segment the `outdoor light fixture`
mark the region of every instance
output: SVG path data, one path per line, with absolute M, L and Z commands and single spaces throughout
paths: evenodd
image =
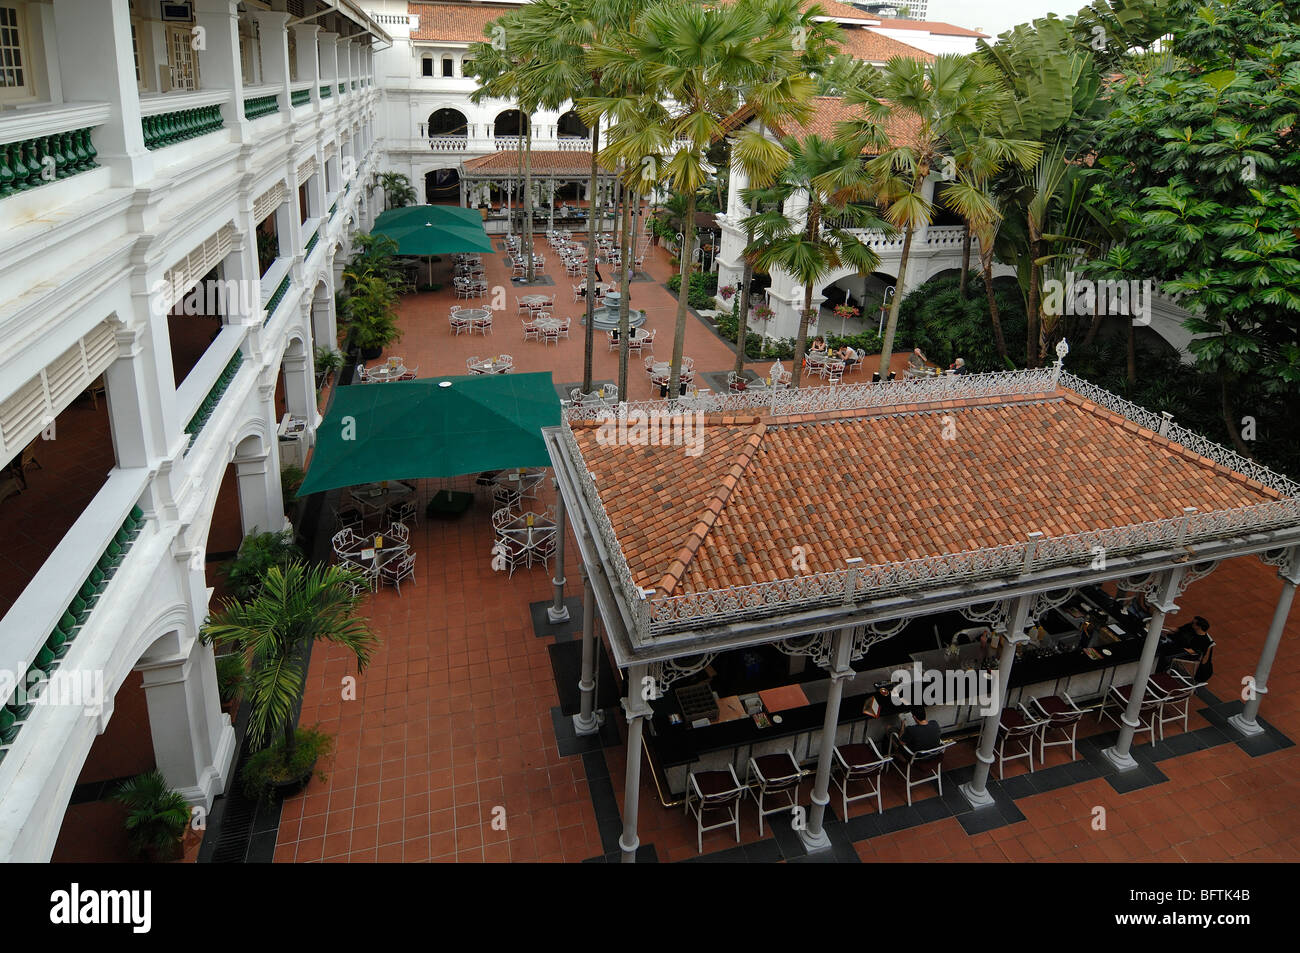
M 441 388 L 448 388 L 452 386 L 452 382 L 447 380 L 442 380 L 444 381 L 440 381 L 438 386 Z

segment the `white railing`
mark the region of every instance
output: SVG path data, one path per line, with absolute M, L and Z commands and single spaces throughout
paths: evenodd
M 590 152 L 592 147 L 591 139 L 588 137 L 557 137 L 556 142 L 557 151 Z
M 142 116 L 149 116 L 197 108 L 224 103 L 229 100 L 232 94 L 230 90 L 217 89 L 215 90 L 201 90 L 193 92 L 177 91 L 160 94 L 141 95 L 140 100 L 140 111 Z
M 1021 575 L 1065 565 L 1091 562 L 1100 550 L 1111 558 L 1300 525 L 1300 485 L 1183 428 L 1165 425 L 1165 435 L 1172 441 L 1279 492 L 1284 498 L 1231 509 L 1187 513 L 1153 521 L 1055 537 L 1037 537 L 1013 544 L 803 576 L 745 586 L 667 596 L 644 593 L 634 578 L 569 422 L 607 420 L 619 414 L 736 413 L 796 414 L 985 397 L 1047 397 L 1054 392 L 1058 372 L 1060 384 L 1148 429 L 1159 432 L 1163 419 L 1079 378 L 1050 369 L 919 379 L 852 386 L 719 395 L 620 405 L 615 409 L 598 404 L 564 405 L 561 430 L 597 532 L 612 564 L 613 574 L 633 614 L 633 636 L 637 641 L 670 632 L 780 614 L 837 602 L 847 606 L 863 601 L 943 585 L 961 585 L 989 578 Z
M 110 107 L 105 103 L 76 103 L 59 105 L 41 104 L 22 109 L 0 112 L 0 144 L 12 143 L 41 136 L 81 129 L 101 126 L 110 119 Z
M 494 136 L 494 143 L 496 151 L 511 151 L 519 149 L 521 137 L 517 136 Z
M 0 672 L 9 672 L 19 679 L 25 673 L 115 536 L 133 507 L 139 500 L 151 476 L 148 468 L 114 468 L 105 483 L 65 534 L 0 622 Z M 101 596 L 101 601 L 112 596 L 112 584 Z
M 429 146 L 432 151 L 446 152 L 463 151 L 468 148 L 468 136 L 432 136 L 427 139 Z

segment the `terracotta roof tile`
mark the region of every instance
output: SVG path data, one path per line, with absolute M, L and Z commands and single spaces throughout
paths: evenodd
M 1190 505 L 1204 512 L 1245 506 L 1277 498 L 1276 493 L 1067 391 L 1004 402 L 982 399 L 751 421 L 716 416 L 703 422 L 703 453 L 692 458 L 679 446 L 630 446 L 599 442 L 594 427 L 577 425 L 573 430 L 638 584 L 665 592 L 692 592 L 841 569 L 850 555 L 881 563 L 1021 542 L 1034 530 L 1054 536 L 1173 517 Z M 954 417 L 956 440 L 943 440 L 943 417 Z
M 987 34 L 940 21 L 925 21 L 876 17 L 872 17 L 882 28 L 922 31 L 937 35 L 989 38 Z
M 511 10 L 517 9 L 518 5 L 491 3 L 409 3 L 408 13 L 419 17 L 418 25 L 411 35 L 414 40 L 459 42 L 477 42 L 486 40 L 485 30 L 486 26 Z
M 895 57 L 911 58 L 924 62 L 933 62 L 935 55 L 901 41 L 865 28 L 843 27 L 844 37 L 841 43 L 842 52 L 864 61 L 883 65 Z
M 532 170 L 534 174 L 564 173 L 569 174 L 578 173 L 589 174 L 591 163 L 591 151 L 550 151 L 534 149 L 531 154 Z M 517 172 L 519 157 L 517 151 L 510 150 L 490 154 L 467 160 L 463 163 L 466 173 L 485 172 Z

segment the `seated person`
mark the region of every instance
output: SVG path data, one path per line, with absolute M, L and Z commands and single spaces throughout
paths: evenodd
M 815 337 L 811 349 L 811 353 L 815 354 L 824 355 L 828 354 L 828 348 L 825 339 L 820 335 Z
M 923 370 L 927 365 L 928 359 L 918 346 L 914 348 L 912 353 L 908 359 L 909 366 L 914 370 Z
M 845 343 L 839 347 L 837 354 L 838 358 L 844 362 L 846 371 L 854 364 L 860 361 L 860 356 L 857 351 Z
M 1200 616 L 1196 616 L 1193 620 L 1181 626 L 1171 634 L 1171 641 L 1189 657 L 1200 657 L 1209 649 L 1211 642 L 1209 634 L 1209 621 Z
M 970 372 L 963 357 L 957 357 L 951 368 L 955 375 L 968 375 Z
M 941 729 L 937 722 L 928 721 L 926 710 L 923 706 L 915 706 L 911 711 L 915 720 L 914 724 L 905 727 L 898 736 L 902 744 L 914 753 L 925 751 L 938 747 L 941 743 Z

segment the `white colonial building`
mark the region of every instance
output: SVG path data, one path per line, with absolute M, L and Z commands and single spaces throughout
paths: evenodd
M 380 98 L 373 52 L 393 42 L 383 27 L 350 0 L 198 0 L 165 4 L 150 0 L 8 0 L 0 4 L 0 324 L 0 454 L 8 465 L 0 481 L 0 517 L 9 551 L 0 576 L 0 672 L 7 694 L 0 715 L 0 860 L 48 860 L 91 745 L 114 717 L 114 698 L 128 677 L 143 688 L 156 764 L 193 804 L 207 806 L 227 786 L 237 739 L 220 707 L 212 649 L 197 640 L 212 594 L 204 570 L 222 482 L 236 488 L 239 532 L 279 529 L 287 523 L 281 493 L 281 446 L 309 446 L 319 419 L 312 347 L 335 345 L 334 290 L 354 231 L 367 229 L 376 211 Z M 77 684 L 100 682 L 103 705 L 27 697 L 26 685 L 52 673 Z M 297 442 L 276 439 L 286 413 L 306 425 Z M 28 485 L 65 478 L 66 491 L 46 500 Z

